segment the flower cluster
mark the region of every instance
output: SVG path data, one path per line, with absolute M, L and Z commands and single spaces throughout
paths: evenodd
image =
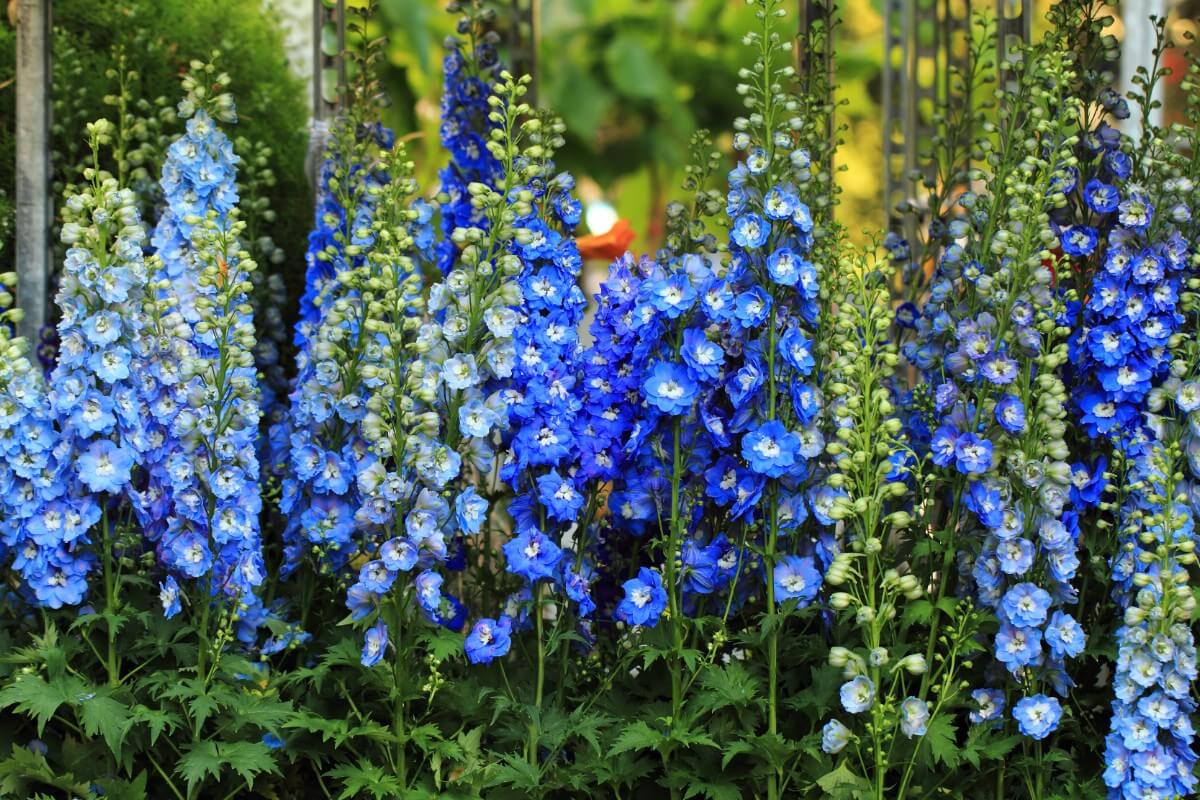
M 835 315 L 831 322 L 834 333 L 828 388 L 837 440 L 826 445 L 835 469 L 824 480 L 837 495 L 825 513 L 844 524 L 845 540 L 824 578 L 833 591 L 829 599 L 831 607 L 861 631 L 861 647 L 836 646 L 830 650 L 829 661 L 846 678 L 839 694 L 845 712 L 870 715 L 864 732 L 873 750 L 889 752 L 896 728 L 907 738 L 924 735 L 934 714 L 951 697 L 942 697 L 932 710 L 926 699 L 907 693 L 906 676 L 923 676 L 929 666 L 920 651 L 902 654 L 906 643 L 895 639 L 891 625 L 903 600 L 917 600 L 925 594 L 916 575 L 899 573 L 900 562 L 888 546 L 912 524 L 911 502 L 906 502 L 916 483 L 912 453 L 905 439 L 892 372 L 900 360 L 895 343 L 889 340 L 893 316 L 882 275 L 865 264 L 846 261 L 831 279 Z M 834 718 L 823 729 L 822 746 L 826 753 L 837 754 L 852 740 L 851 728 Z M 952 677 L 942 685 L 954 686 Z
M 319 193 L 317 219 L 309 240 L 307 284 L 296 336 L 298 372 L 291 396 L 286 428 L 288 461 L 284 474 L 281 510 L 288 517 L 284 533 L 286 574 L 294 570 L 311 551 L 318 568 L 341 570 L 353 554 L 354 515 L 362 503 L 358 490 L 359 464 L 368 447 L 357 429 L 365 414 L 369 389 L 361 373 L 373 336 L 364 327 L 365 306 L 352 281 L 368 262 L 365 253 L 375 242 L 373 225 L 381 194 L 390 184 L 379 148 L 391 145 L 391 132 L 362 126 L 355 115 L 338 124 L 321 171 L 323 188 Z M 275 428 L 270 438 L 283 438 L 284 432 Z
M 1144 437 L 1142 411 L 1147 394 L 1166 375 L 1168 342 L 1184 320 L 1178 309 L 1183 271 L 1189 262 L 1190 248 L 1177 223 L 1191 217 L 1187 206 L 1179 202 L 1157 211 L 1148 189 L 1131 180 L 1132 161 L 1114 130 L 1103 128 L 1087 140 L 1094 151 L 1095 167 L 1082 192 L 1088 214 L 1105 235 L 1102 248 L 1096 227 L 1077 224 L 1064 233 L 1064 252 L 1080 260 L 1095 255 L 1096 266 L 1080 313 L 1081 322 L 1072 338 L 1072 360 L 1078 376 L 1074 397 L 1084 429 L 1093 438 L 1135 439 Z M 1166 200 L 1177 181 L 1168 181 L 1162 190 Z
M 443 236 L 437 246 L 437 262 L 443 274 L 452 270 L 458 255 L 453 238 L 454 230 L 483 227 L 486 221 L 479 206 L 472 202 L 469 187 L 473 182 L 495 187 L 502 182 L 501 163 L 487 146 L 498 124 L 491 119 L 490 96 L 501 71 L 496 45 L 499 37 L 491 28 L 495 15 L 495 11 L 476 4 L 461 9 L 458 2 L 452 2 L 450 12 L 466 11 L 458 23 L 457 34 L 466 40 L 448 37 L 443 62 L 443 89 L 441 104 L 440 140 L 450 158 L 439 174 L 439 201 Z
M 194 262 L 193 231 L 211 211 L 215 212 L 218 225 L 224 225 L 228 213 L 237 205 L 236 165 L 238 161 L 231 142 L 216 123 L 237 121 L 231 94 L 221 92 L 205 102 L 190 96 L 180 102 L 179 117 L 187 120 L 185 134 L 173 142 L 168 149 L 159 184 L 163 193 L 165 208 L 154 229 L 151 242 L 159 257 L 159 267 L 155 280 L 169 282 L 173 295 L 177 298 L 179 310 L 189 324 L 195 325 L 199 320 L 195 299 L 200 290 L 196 283 L 201 270 Z M 200 79 L 196 74 L 185 77 L 185 91 L 192 95 Z M 216 85 L 228 85 L 228 76 L 218 75 Z M 193 64 L 193 73 L 201 73 L 205 65 Z
M 1191 688 L 1198 676 L 1195 643 L 1191 624 L 1196 602 L 1188 584 L 1188 568 L 1195 563 L 1195 515 L 1176 473 L 1182 452 L 1178 441 L 1157 444 L 1131 463 L 1126 483 L 1132 490 L 1122 509 L 1123 554 L 1121 562 L 1129 567 L 1136 595 L 1117 634 L 1118 649 L 1111 728 L 1106 741 L 1104 780 L 1112 797 L 1167 797 L 1192 795 L 1196 787 L 1193 715 L 1197 709 Z
M 509 571 L 535 584 L 541 577 L 559 580 L 584 617 L 593 605 L 580 549 L 574 563 L 561 552 L 563 534 L 575 524 L 586 529 L 585 506 L 592 507 L 583 482 L 573 474 L 580 441 L 576 432 L 582 404 L 582 351 L 577 338 L 587 302 L 577 284 L 582 262 L 572 234 L 581 217 L 581 205 L 572 195 L 573 182 L 568 174 L 552 175 L 551 151 L 560 144 L 561 122 L 541 119 L 529 132 L 531 144 L 545 151 L 540 161 L 523 166 L 530 183 L 516 191 L 529 195 L 532 213 L 517 219 L 511 253 L 519 259 L 522 303 L 514 308 L 513 348 L 514 364 L 505 395 L 509 415 L 508 450 L 498 474 L 517 494 L 509 505 L 516 536 L 504 545 Z
M 155 233 L 159 279 L 154 282 L 139 354 L 136 414 L 146 422 L 144 453 L 138 463 L 146 474 L 131 497 L 144 534 L 166 572 L 161 587 L 162 610 L 169 618 L 183 610 L 181 580 L 199 585 L 199 602 L 207 606 L 211 594 L 229 598 L 244 641 L 251 641 L 261 607 L 253 592 L 266 577 L 258 525 L 262 506 L 258 455 L 260 414 L 250 276 L 257 266 L 238 241 L 246 226 L 236 218 L 236 161 L 229 141 L 214 120 L 236 120 L 231 96 L 214 90 L 230 82 L 211 65 L 196 62 L 183 82 L 187 95 L 179 105 L 180 117 L 188 120 L 186 133 L 169 148 L 161 182 L 167 204 Z
M 443 589 L 445 580 L 438 568 L 462 569 L 472 539 L 483 531 L 500 466 L 494 444 L 496 435 L 508 429 L 511 407 L 520 400 L 513 386 L 516 330 L 525 296 L 518 278 L 525 268 L 515 251 L 522 222 L 533 210 L 531 193 L 520 185 L 537 175 L 539 163 L 522 151 L 524 140 L 539 129 L 538 119 L 517 122 L 530 111 L 519 99 L 525 87 L 505 74 L 495 86 L 494 114 L 501 130 L 488 145 L 496 159 L 506 164 L 501 188 L 473 182 L 467 190 L 482 225 L 455 229 L 452 239 L 460 248 L 453 266 L 422 301 L 398 291 L 381 297 L 372 328 L 382 335 L 378 364 L 367 375 L 380 378 L 381 387 L 369 401 L 360 429 L 380 463 L 359 479 L 364 491 L 363 515 L 403 521 L 404 534 L 384 541 L 346 597 L 354 617 L 364 620 L 378 609 L 382 619 L 395 600 L 407 597 L 408 585 L 392 589 L 399 571 L 420 570 L 411 584 L 417 607 L 428 621 L 454 629 L 460 628 L 467 612 L 460 600 Z M 483 662 L 499 655 L 507 638 L 485 632 L 509 624 L 503 619 L 476 623 L 477 637 L 467 640 L 472 659 Z M 430 238 L 428 207 L 417 203 L 407 219 L 411 235 L 400 243 L 426 250 Z M 552 550 L 528 545 L 530 571 L 540 569 Z M 426 310 L 424 320 L 411 312 Z
M 39 604 L 54 608 L 81 603 L 87 591 L 87 576 L 95 562 L 91 530 L 103 520 L 103 548 L 111 548 L 107 502 L 130 491 L 133 468 L 155 444 L 145 434 L 138 397 L 137 377 L 145 322 L 143 308 L 149 272 L 141 250 L 146 237 L 133 193 L 108 174 L 92 169 L 86 175 L 89 185 L 66 199 L 62 240 L 68 246 L 56 302 L 60 310 L 58 360 L 43 391 L 31 372 L 15 375 L 9 386 L 9 459 L 15 484 L 4 494 L 13 496 L 4 515 L 11 520 L 6 543 L 17 554 L 14 563 Z M 102 119 L 88 126 L 89 142 L 94 154 L 113 139 L 116 127 Z

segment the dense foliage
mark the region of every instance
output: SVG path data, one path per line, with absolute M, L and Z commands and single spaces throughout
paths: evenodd
M 494 797 L 1175 798 L 1195 794 L 1195 516 L 1200 510 L 1200 259 L 1194 251 L 1200 156 L 1200 64 L 1188 67 L 1189 126 L 1157 127 L 1151 114 L 1157 66 L 1125 97 L 1111 88 L 1112 22 L 1094 0 L 1060 0 L 1045 34 L 996 66 L 990 21 L 982 17 L 962 89 L 997 100 L 964 109 L 932 157 L 945 180 L 910 205 L 922 217 L 918 239 L 856 249 L 837 223 L 828 88 L 817 76 L 797 76 L 782 0 L 752 0 L 728 155 L 695 133 L 681 202 L 666 209 L 664 249 L 615 259 L 591 304 L 581 288 L 576 183 L 554 165 L 567 127 L 504 66 L 494 12 L 482 2 L 455 0 L 456 34 L 445 43 L 438 187 L 422 189 L 402 137 L 380 123 L 379 42 L 370 36 L 370 7 L 350 14 L 347 56 L 354 66 L 319 172 L 296 327 L 283 337 L 281 286 L 260 275 L 261 142 L 238 147 L 237 75 L 224 74 L 224 55 L 188 64 L 170 145 L 144 154 L 158 182 L 125 165 L 143 139 L 132 114 L 87 125 L 86 162 L 65 192 L 57 347 L 46 370 L 11 332 L 11 276 L 0 288 L 0 542 L 8 590 L 4 601 L 0 794 L 23 797 Z M 135 104 L 137 80 L 118 70 L 112 105 Z M 1133 115 L 1142 123 L 1137 141 L 1112 126 Z
M 51 102 L 53 186 L 56 197 L 70 184 L 79 184 L 83 167 L 90 166 L 85 124 L 100 117 L 128 117 L 129 139 L 121 156 L 113 152 L 109 171 L 130 171 L 129 185 L 136 189 L 143 213 L 159 202 L 156 173 L 167 145 L 182 132 L 183 120 L 175 113 L 180 73 L 192 59 L 207 57 L 215 47 L 222 50 L 222 64 L 238 76 L 238 103 L 243 115 L 234 144 L 239 153 L 258 177 L 255 202 L 266 203 L 247 237 L 268 236 L 282 245 L 303 241 L 309 196 L 305 181 L 305 133 L 307 107 L 303 84 L 289 69 L 274 12 L 260 4 L 231 0 L 208 0 L 198 3 L 175 0 L 119 0 L 97 3 L 86 0 L 59 0 L 52 8 L 53 33 Z M 8 87 L 0 93 L 0 269 L 12 269 L 15 124 L 15 27 L 0 24 L 0 86 Z M 125 104 L 117 108 L 121 83 L 129 83 Z

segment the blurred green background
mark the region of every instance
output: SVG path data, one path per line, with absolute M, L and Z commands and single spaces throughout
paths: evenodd
M 568 126 L 568 143 L 558 162 L 577 176 L 581 199 L 593 208 L 608 204 L 638 232 L 632 248 L 643 253 L 660 245 L 664 206 L 678 195 L 690 135 L 698 128 L 709 128 L 721 149 L 728 150 L 730 124 L 741 111 L 736 72 L 750 60 L 740 37 L 755 25 L 752 9 L 742 0 L 537 0 L 539 102 L 560 112 Z M 278 216 L 269 231 L 288 255 L 284 269 L 294 294 L 303 271 L 304 236 L 311 223 L 311 201 L 304 168 L 310 86 L 298 76 L 311 66 L 311 0 L 55 0 L 55 178 L 58 189 L 72 178 L 82 153 L 82 127 L 87 120 L 114 112 L 103 100 L 113 87 L 103 75 L 115 45 L 124 47 L 148 100 L 178 98 L 177 79 L 188 60 L 221 48 L 243 119 L 233 134 L 271 144 L 270 166 L 278 182 L 268 194 Z M 837 122 L 843 139 L 836 160 L 842 192 L 838 215 L 853 239 L 866 240 L 883 226 L 882 104 L 883 0 L 840 0 L 836 42 Z M 426 192 L 436 192 L 436 172 L 444 160 L 437 141 L 442 48 L 456 21 L 441 0 L 379 0 L 371 32 L 387 41 L 382 75 L 388 102 L 384 120 L 410 143 Z M 13 84 L 14 31 L 8 14 L 0 24 L 0 270 L 11 263 Z M 1169 28 L 1176 43 L 1196 27 L 1187 14 L 1196 1 L 1188 0 L 1187 9 L 1176 9 Z M 1178 104 L 1178 86 L 1168 86 L 1168 117 Z M 1051 0 L 1036 0 L 1035 32 Z M 179 128 L 167 121 L 156 133 L 167 141 Z M 973 0 L 974 9 L 993 8 L 992 0 Z M 509 9 L 510 0 L 496 0 L 497 9 Z M 346 0 L 350 5 L 365 6 L 368 0 Z M 963 8 L 968 0 L 944 0 Z M 601 229 L 613 218 L 600 214 Z
M 631 247 L 641 252 L 660 245 L 664 204 L 678 196 L 689 138 L 696 128 L 709 128 L 718 144 L 728 150 L 728 130 L 743 106 L 735 90 L 737 68 L 748 64 L 751 56 L 741 42 L 742 34 L 755 27 L 754 10 L 742 0 L 542 0 L 538 6 L 539 49 L 538 102 L 559 112 L 568 126 L 568 144 L 557 161 L 576 176 L 584 203 L 608 202 L 639 234 Z M 843 0 L 837 41 L 839 122 L 846 126 L 838 163 L 849 168 L 840 175 L 843 191 L 840 215 L 852 233 L 884 224 L 880 203 L 882 188 L 880 102 L 883 23 L 882 0 Z M 454 20 L 437 0 L 381 0 L 377 31 L 388 38 L 388 69 L 384 76 L 391 102 L 388 121 L 398 130 L 420 131 L 421 137 L 413 146 L 427 185 L 438 167 L 436 144 L 441 42 L 453 30 Z

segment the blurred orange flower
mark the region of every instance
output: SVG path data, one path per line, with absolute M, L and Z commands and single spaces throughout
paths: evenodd
M 576 241 L 580 255 L 584 260 L 593 259 L 613 260 L 624 254 L 635 237 L 635 233 L 626 219 L 619 219 L 608 232 L 598 235 L 590 235 L 578 237 Z

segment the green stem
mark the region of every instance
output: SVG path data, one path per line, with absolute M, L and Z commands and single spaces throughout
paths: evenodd
M 778 538 L 778 490 L 772 486 L 769 496 L 769 526 L 764 547 L 764 562 L 766 591 L 767 615 L 773 615 L 777 612 L 773 574 Z M 767 643 L 768 693 L 767 697 L 768 719 L 768 734 L 773 738 L 778 735 L 778 644 L 779 624 L 772 624 Z M 777 334 L 775 325 L 768 324 L 768 346 L 766 355 L 768 378 L 768 419 L 773 420 L 777 417 L 776 400 L 775 356 Z M 782 767 L 772 771 L 767 780 L 767 800 L 776 800 L 779 796 L 779 786 L 783 779 Z
M 951 513 L 947 521 L 946 539 L 943 543 L 943 556 L 938 581 L 938 589 L 931 612 L 932 618 L 925 657 L 928 668 L 923 676 L 919 697 L 925 699 L 932 673 L 933 658 L 941 619 L 940 603 L 945 596 L 951 567 L 956 554 L 955 547 L 955 527 L 958 516 L 958 509 L 962 492 L 959 488 L 953 494 L 954 498 Z
M 407 790 L 407 740 L 406 725 L 407 701 L 404 694 L 401 676 L 401 661 L 403 626 L 404 606 L 397 608 L 393 602 L 393 612 L 392 627 L 395 633 L 395 649 L 392 664 L 393 690 L 394 694 L 393 709 L 393 731 L 396 739 L 395 756 L 400 785 Z
M 542 596 L 543 586 L 539 583 L 535 590 L 534 612 L 537 642 L 537 665 L 534 704 L 534 713 L 529 723 L 529 736 L 527 757 L 530 765 L 536 769 L 538 754 L 538 743 L 540 735 L 540 720 L 544 688 L 545 668 L 544 624 L 542 616 Z
M 112 617 L 118 609 L 117 584 L 113 572 L 114 550 L 107 507 L 102 512 L 103 566 L 105 589 L 105 605 L 107 636 L 108 644 L 106 661 L 105 661 L 109 686 L 114 688 L 120 685 L 120 668 L 116 645 L 116 627 Z
M 672 653 L 669 661 L 671 682 L 671 727 L 678 724 L 682 710 L 682 615 L 680 599 L 678 595 L 677 566 L 676 561 L 679 553 L 680 499 L 682 472 L 681 444 L 682 426 L 680 419 L 676 416 L 673 428 L 670 522 L 665 560 L 667 576 L 667 589 L 670 617 L 669 623 L 672 637 Z M 670 750 L 663 750 L 664 773 L 669 773 Z M 673 800 L 677 800 L 681 795 L 680 789 L 672 785 L 670 792 Z

